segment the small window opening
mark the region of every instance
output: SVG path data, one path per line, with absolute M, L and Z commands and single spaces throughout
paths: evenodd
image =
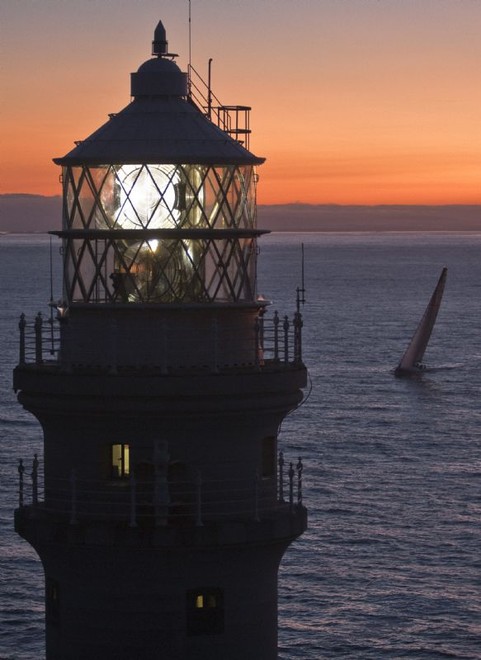
M 205 588 L 187 592 L 186 605 L 187 635 L 196 635 L 219 634 L 224 631 L 224 617 L 223 594 L 220 589 Z
M 270 436 L 263 438 L 262 443 L 262 477 L 267 478 L 275 476 L 276 464 L 276 436 Z
M 111 448 L 111 472 L 113 478 L 125 478 L 129 476 L 130 472 L 130 448 L 129 444 L 114 444 Z

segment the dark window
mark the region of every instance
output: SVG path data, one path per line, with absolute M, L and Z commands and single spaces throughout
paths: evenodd
M 125 478 L 129 476 L 130 472 L 130 449 L 129 444 L 113 444 L 111 447 L 111 473 L 113 478 Z
M 223 594 L 220 589 L 206 588 L 187 591 L 186 606 L 187 634 L 192 636 L 196 635 L 219 634 L 224 631 L 224 613 Z
M 266 437 L 262 440 L 262 477 L 266 478 L 268 477 L 272 477 L 275 475 L 276 465 L 276 436 L 270 436 Z
M 60 617 L 59 594 L 59 586 L 58 581 L 51 578 L 46 578 L 46 616 L 47 622 L 58 625 Z

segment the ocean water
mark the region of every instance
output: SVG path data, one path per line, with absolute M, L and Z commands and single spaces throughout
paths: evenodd
M 481 659 L 481 234 L 402 233 L 360 234 L 271 234 L 261 240 L 259 289 L 282 314 L 294 312 L 296 287 L 301 284 L 301 243 L 305 253 L 304 359 L 309 368 L 311 385 L 302 406 L 284 421 L 279 441 L 287 456 L 302 456 L 304 464 L 304 501 L 309 511 L 309 529 L 287 552 L 281 566 L 279 585 L 279 659 L 360 659 Z M 13 532 L 13 510 L 18 502 L 18 459 L 42 453 L 42 436 L 37 424 L 16 402 L 11 386 L 11 372 L 18 359 L 18 316 L 23 310 L 30 318 L 38 311 L 46 312 L 50 291 L 49 241 L 46 237 L 0 236 L 0 274 L 4 295 L 0 315 L 1 356 L 0 371 L 0 660 L 37 660 L 43 656 L 43 571 L 34 551 Z M 392 372 L 417 325 L 444 265 L 449 271 L 443 303 L 425 360 L 431 368 L 418 379 L 396 379 Z M 55 298 L 60 290 L 58 274 L 59 255 L 54 247 Z

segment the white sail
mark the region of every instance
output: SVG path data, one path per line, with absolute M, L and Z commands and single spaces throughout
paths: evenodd
M 396 370 L 397 374 L 404 372 L 412 372 L 419 369 L 437 317 L 443 295 L 447 273 L 447 268 L 443 268 L 441 275 L 427 307 L 414 335 Z

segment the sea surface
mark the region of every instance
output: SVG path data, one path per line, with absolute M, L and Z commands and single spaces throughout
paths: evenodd
M 311 375 L 305 403 L 285 420 L 280 435 L 281 447 L 289 457 L 304 458 L 304 501 L 309 511 L 309 530 L 287 551 L 279 572 L 279 659 L 480 659 L 481 651 L 481 233 L 273 234 L 260 240 L 259 289 L 283 315 L 295 310 L 296 287 L 301 285 L 301 244 L 305 254 L 304 357 Z M 33 550 L 13 532 L 13 511 L 18 501 L 18 458 L 30 461 L 34 451 L 42 457 L 42 437 L 38 423 L 17 404 L 11 386 L 11 372 L 18 359 L 18 317 L 23 311 L 31 318 L 38 310 L 46 313 L 50 292 L 49 239 L 43 236 L 0 236 L 0 278 L 3 293 L 0 311 L 0 660 L 38 660 L 43 657 L 43 570 Z M 425 358 L 429 368 L 419 379 L 396 379 L 392 373 L 414 331 L 444 266 L 449 270 L 443 305 Z M 60 297 L 57 245 L 53 247 L 54 297 Z

